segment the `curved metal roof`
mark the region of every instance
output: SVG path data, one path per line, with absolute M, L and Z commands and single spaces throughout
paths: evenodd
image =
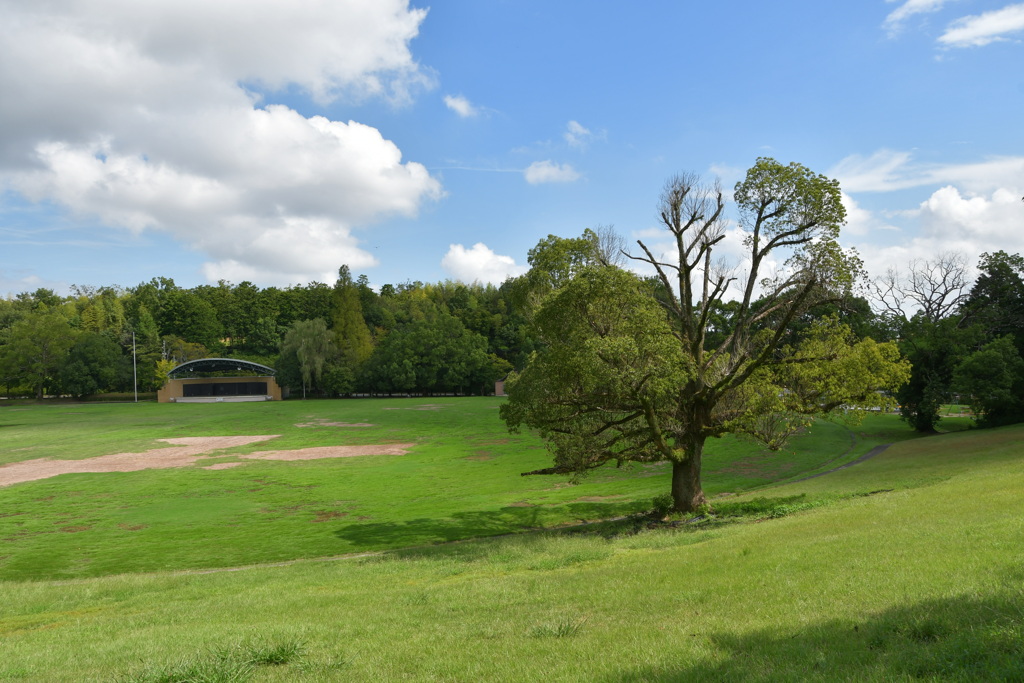
M 227 372 L 236 371 L 244 374 L 238 376 L 249 376 L 253 375 L 266 376 L 273 376 L 276 372 L 273 368 L 253 362 L 239 359 L 223 358 L 206 358 L 189 361 L 177 366 L 167 374 L 169 378 L 176 378 L 180 375 L 199 372 Z

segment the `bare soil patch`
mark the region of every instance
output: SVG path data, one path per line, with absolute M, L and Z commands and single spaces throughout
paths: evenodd
M 377 425 L 369 423 L 356 423 L 334 422 L 323 419 L 317 419 L 309 422 L 296 424 L 295 426 L 300 428 L 317 427 L 332 427 L 349 428 L 354 427 L 358 428 L 365 427 L 373 427 Z
M 59 460 L 44 458 L 0 465 L 0 487 L 72 473 L 128 472 L 149 469 L 161 469 L 190 466 L 216 451 L 271 440 L 279 435 L 261 435 L 255 436 L 201 437 L 184 437 L 159 440 L 168 443 L 173 447 L 152 449 L 141 453 L 121 453 L 80 460 Z M 318 447 L 294 450 L 261 451 L 236 456 L 244 460 L 260 460 L 293 461 L 371 455 L 404 455 L 413 444 L 394 444 Z M 210 464 L 206 469 L 219 470 L 244 464 L 240 462 Z
M 396 444 L 314 447 L 294 450 L 262 451 L 239 455 L 240 458 L 285 461 L 293 461 L 329 458 L 352 457 L 371 455 L 405 455 L 414 443 Z

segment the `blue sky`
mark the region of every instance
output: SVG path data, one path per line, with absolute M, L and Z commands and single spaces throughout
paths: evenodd
M 65 292 L 71 284 L 130 286 L 160 275 L 187 286 L 223 279 L 277 286 L 332 279 L 342 262 L 377 284 L 451 279 L 494 281 L 525 270 L 527 251 L 548 234 L 576 236 L 589 226 L 612 225 L 628 240 L 659 242 L 654 205 L 666 178 L 679 171 L 696 171 L 731 188 L 759 155 L 797 162 L 841 180 L 849 215 L 841 242 L 860 251 L 873 275 L 948 251 L 961 251 L 972 263 L 982 251 L 1024 252 L 1024 4 L 995 0 L 870 0 L 863 2 L 560 2 L 456 0 L 428 5 L 392 0 L 293 3 L 286 0 L 70 0 L 41 3 L 0 2 L 0 295 L 47 286 Z

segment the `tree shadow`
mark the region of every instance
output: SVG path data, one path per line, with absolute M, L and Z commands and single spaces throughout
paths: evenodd
M 420 518 L 391 522 L 365 522 L 344 526 L 334 531 L 335 536 L 350 542 L 361 548 L 388 548 L 430 545 L 483 537 L 493 537 L 540 530 L 558 530 L 558 526 L 565 524 L 567 516 L 579 522 L 608 519 L 625 516 L 637 512 L 634 502 L 578 502 L 554 506 L 507 506 L 496 510 L 459 512 L 445 518 Z M 482 548 L 477 550 L 468 550 L 465 559 L 476 559 L 487 550 Z M 459 557 L 460 553 L 453 552 L 452 557 Z
M 919 679 L 965 681 L 1024 681 L 1024 590 L 1015 587 L 987 597 L 966 596 L 934 600 L 893 608 L 877 614 L 838 619 L 797 629 L 775 628 L 742 635 L 730 633 L 690 634 L 694 638 L 705 638 L 709 649 L 725 653 L 724 661 L 646 667 L 631 670 L 603 679 L 607 683 L 637 683 L 651 681 L 886 681 Z

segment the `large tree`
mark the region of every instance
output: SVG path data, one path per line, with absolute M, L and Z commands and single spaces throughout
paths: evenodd
M 125 356 L 120 345 L 115 341 L 109 333 L 85 332 L 80 335 L 70 350 L 59 372 L 59 380 L 61 391 L 79 398 L 102 391 L 131 389 L 132 375 L 131 359 Z
M 510 397 L 501 412 L 511 430 L 526 426 L 538 429 L 554 450 L 555 465 L 533 473 L 581 473 L 611 461 L 671 461 L 674 509 L 689 512 L 706 503 L 700 480 L 706 439 L 743 431 L 776 447 L 800 415 L 826 413 L 834 409 L 886 404 L 882 391 L 903 383 L 908 370 L 894 345 L 854 340 L 848 328 L 829 317 L 812 326 L 794 344 L 788 329 L 812 306 L 850 296 L 860 269 L 857 258 L 842 251 L 836 242 L 844 214 L 838 183 L 798 165 L 761 158 L 734 189 L 747 271 L 738 276 L 715 256 L 727 250 L 722 189 L 702 184 L 694 174 L 671 178 L 662 194 L 659 216 L 674 246 L 669 260 L 641 241 L 638 259 L 654 269 L 659 282 L 645 282 L 610 265 L 586 267 L 546 298 L 535 319 L 545 347 L 505 385 Z M 724 331 L 711 343 L 708 333 L 715 316 Z
M 354 373 L 368 359 L 373 350 L 372 336 L 363 316 L 360 287 L 352 279 L 348 265 L 342 265 L 339 270 L 339 276 L 334 288 L 331 318 L 331 328 L 335 336 L 335 342 L 341 353 L 344 361 Z
M 75 333 L 60 310 L 46 310 L 42 306 L 39 311 L 31 313 L 12 325 L 8 339 L 0 355 L 0 366 L 3 376 L 27 383 L 34 388 L 38 399 L 42 400 L 46 387 L 54 382 L 57 373 L 75 340 Z
M 323 319 L 316 319 L 295 322 L 287 332 L 281 344 L 281 354 L 279 361 L 281 374 L 286 375 L 282 379 L 287 381 L 293 370 L 300 380 L 304 399 L 308 389 L 317 387 L 330 360 L 338 354 L 332 335 Z

